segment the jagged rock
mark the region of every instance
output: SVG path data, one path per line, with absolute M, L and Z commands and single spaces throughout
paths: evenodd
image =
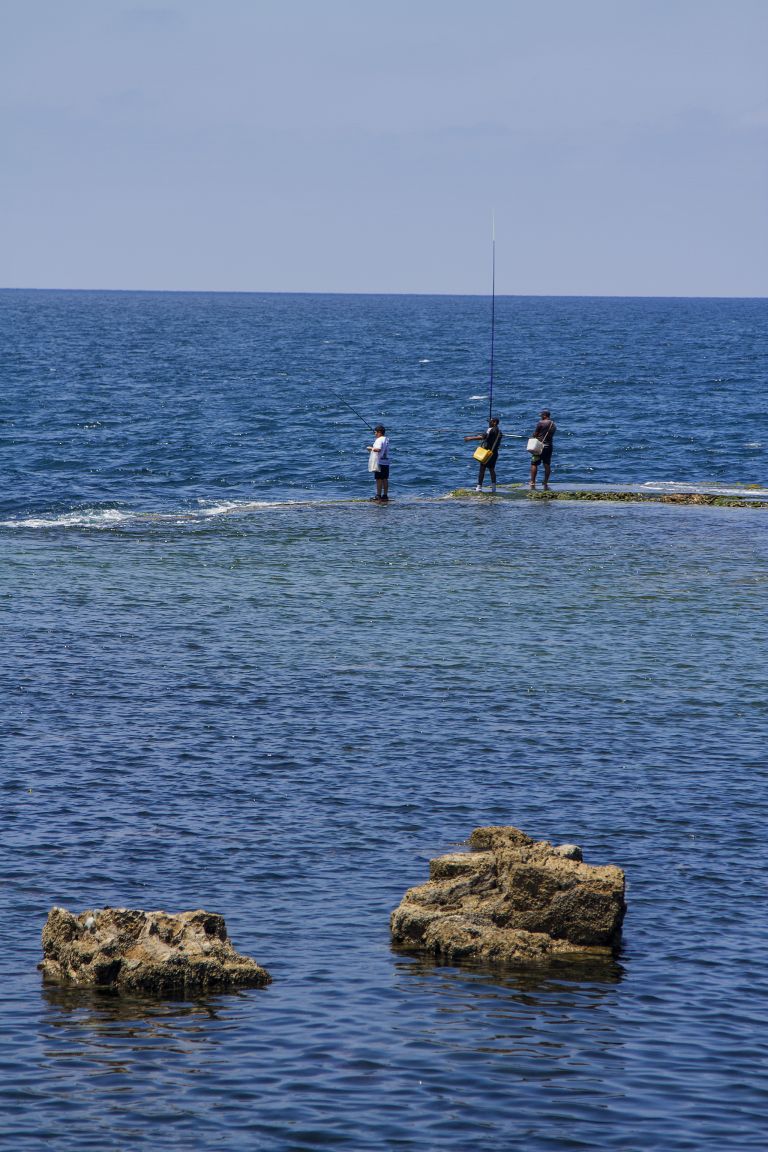
M 547 841 L 534 841 L 514 827 L 492 826 L 475 829 L 470 838 L 471 852 L 453 853 L 430 861 L 430 881 L 408 891 L 391 917 L 391 930 L 394 944 L 452 962 L 464 959 L 504 962 L 541 960 L 560 955 L 612 955 L 618 948 L 625 909 L 625 877 L 620 867 L 584 865 L 578 845 L 563 845 L 556 849 Z
M 271 982 L 270 974 L 251 959 L 236 953 L 228 937 L 223 916 L 200 910 L 171 915 L 162 911 L 147 912 L 133 909 L 111 908 L 84 912 L 77 916 L 62 908 L 53 907 L 42 932 L 43 960 L 39 967 L 47 979 L 87 986 L 112 988 L 119 991 L 158 995 L 186 995 L 208 990 L 260 986 Z

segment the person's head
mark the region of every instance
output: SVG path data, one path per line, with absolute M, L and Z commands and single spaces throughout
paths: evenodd
M 542 409 L 540 413 L 540 417 L 543 418 L 550 418 L 550 410 L 546 409 Z
M 499 424 L 499 418 L 495 416 L 490 419 L 489 423 L 491 427 L 497 427 Z
M 374 430 L 377 436 L 383 436 L 386 431 L 386 429 L 383 424 L 377 424 Z

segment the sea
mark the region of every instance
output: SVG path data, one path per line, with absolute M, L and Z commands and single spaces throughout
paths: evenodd
M 491 302 L 487 297 L 36 291 L 0 291 L 0 607 L 2 615 L 0 746 L 0 1131 L 11 1150 L 430 1150 L 684 1152 L 764 1149 L 768 1124 L 768 996 L 766 992 L 768 833 L 768 510 L 747 505 L 768 486 L 768 299 L 496 298 L 492 397 L 489 401 Z M 429 863 L 486 824 L 514 825 L 536 838 L 580 844 L 587 862 L 625 868 L 628 906 L 621 951 L 614 959 L 514 968 L 442 965 L 391 948 L 388 918 L 408 887 L 427 880 Z M 187 1000 L 146 1000 L 42 983 L 40 934 L 51 906 L 80 911 L 108 906 L 222 912 L 234 945 L 273 974 L 270 987 Z M 528 499 L 526 441 L 543 406 L 557 421 L 552 490 L 627 487 L 652 495 L 696 491 L 745 495 L 745 507 Z M 483 431 L 491 407 L 505 432 L 497 473 L 504 497 L 450 494 L 475 486 L 472 435 Z M 366 448 L 379 421 L 391 439 L 390 503 L 375 504 Z

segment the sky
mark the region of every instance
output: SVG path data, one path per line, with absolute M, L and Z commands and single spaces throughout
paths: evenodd
M 235 291 L 487 293 L 490 287 L 492 217 L 496 228 L 496 291 L 503 295 L 768 296 L 768 0 L 0 0 L 0 287 Z

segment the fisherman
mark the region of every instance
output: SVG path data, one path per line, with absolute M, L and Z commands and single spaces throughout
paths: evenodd
M 551 463 L 553 448 L 553 441 L 556 430 L 556 426 L 548 409 L 543 409 L 540 413 L 540 418 L 532 435 L 544 445 L 543 449 L 540 454 L 532 454 L 531 459 L 530 481 L 529 486 L 532 491 L 536 488 L 537 471 L 539 463 L 543 463 L 544 467 L 543 489 L 548 490 L 551 470 Z
M 389 439 L 386 435 L 385 427 L 381 424 L 377 424 L 374 430 L 375 436 L 374 443 L 365 449 L 370 453 L 368 469 L 375 474 L 376 494 L 374 500 L 380 502 L 388 502 L 388 483 L 390 466 L 389 457 Z
M 465 436 L 465 442 L 472 441 L 480 441 L 482 447 L 492 451 L 491 457 L 484 463 L 480 463 L 476 492 L 482 492 L 486 468 L 490 471 L 492 495 L 496 492 L 496 465 L 500 446 L 503 434 L 499 426 L 499 417 L 491 417 L 489 425 L 484 435 L 470 436 Z

